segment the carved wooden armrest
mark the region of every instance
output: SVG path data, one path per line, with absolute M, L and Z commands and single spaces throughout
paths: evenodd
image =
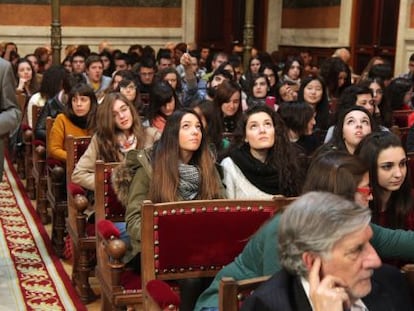
M 22 125 L 23 139 L 24 143 L 27 144 L 31 144 L 31 143 L 33 139 L 33 131 L 31 127 L 27 125 Z
M 34 150 L 34 156 L 35 160 L 43 160 L 43 162 L 46 158 L 46 147 L 44 142 L 40 140 L 33 140 L 32 143 Z
M 96 226 L 98 239 L 103 247 L 104 253 L 106 255 L 102 256 L 98 251 L 97 256 L 99 256 L 98 261 L 101 261 L 102 266 L 107 267 L 111 270 L 111 278 L 112 286 L 120 286 L 121 282 L 121 275 L 125 268 L 125 263 L 123 262 L 123 258 L 125 255 L 127 250 L 127 246 L 125 242 L 120 239 L 120 232 L 118 228 L 109 220 L 102 220 L 98 222 Z
M 89 205 L 89 201 L 86 195 L 86 191 L 80 186 L 74 183 L 70 183 L 67 187 L 68 193 L 68 197 L 70 195 L 72 204 L 68 204 L 68 209 L 74 209 L 74 214 L 76 215 L 76 219 L 75 219 L 77 230 L 79 237 L 85 237 L 87 236 L 86 232 L 87 216 L 85 212 Z M 73 211 L 68 211 L 69 214 L 73 214 Z

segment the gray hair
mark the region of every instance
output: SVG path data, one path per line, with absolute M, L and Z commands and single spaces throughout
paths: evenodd
M 281 265 L 290 272 L 300 276 L 307 277 L 308 272 L 302 260 L 302 254 L 305 252 L 311 252 L 325 257 L 329 256 L 329 253 L 337 242 L 345 236 L 356 231 L 363 229 L 371 221 L 371 213 L 369 208 L 362 207 L 355 203 L 333 194 L 325 192 L 309 192 L 296 200 L 288 206 L 281 216 L 278 233 L 278 243 Z

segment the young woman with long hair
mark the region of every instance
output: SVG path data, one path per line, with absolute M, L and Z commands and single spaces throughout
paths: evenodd
M 139 116 L 132 102 L 128 100 L 125 96 L 119 93 L 111 93 L 106 95 L 103 103 L 98 106 L 96 117 L 96 127 L 95 132 L 88 147 L 76 165 L 72 175 L 72 181 L 78 184 L 88 190 L 94 191 L 95 187 L 95 164 L 96 160 L 102 160 L 106 162 L 114 162 L 123 161 L 127 152 L 133 149 L 140 149 L 150 147 L 160 136 L 159 132 L 152 128 L 142 126 Z
M 159 141 L 151 149 L 133 150 L 127 154 L 125 166 L 121 166 L 114 174 L 113 183 L 115 191 L 120 199 L 127 207 L 125 218 L 132 247 L 132 251 L 127 256 L 126 261 L 139 258 L 141 233 L 141 209 L 144 200 L 150 200 L 154 203 L 201 199 L 216 199 L 225 197 L 220 177 L 211 154 L 200 117 L 192 110 L 176 110 L 168 119 L 163 133 Z M 195 301 L 200 293 L 200 286 L 204 287 L 201 283 L 193 279 L 189 284 L 185 282 L 180 283 L 180 291 L 183 298 L 182 303 L 179 310 L 193 310 Z M 126 173 L 131 174 L 131 183 L 125 183 Z
M 295 196 L 301 192 L 301 181 L 303 177 L 296 158 L 296 153 L 289 140 L 287 129 L 278 114 L 267 106 L 254 106 L 246 111 L 239 123 L 237 129 L 234 133 L 234 139 L 230 147 L 228 155 L 221 163 L 224 175 L 223 181 L 225 185 L 228 198 L 270 198 L 274 195 Z
M 370 205 L 373 215 L 373 221 L 378 224 L 392 228 L 409 229 L 414 230 L 414 213 L 412 195 L 410 171 L 407 166 L 407 157 L 404 149 L 398 136 L 390 132 L 382 131 L 370 134 L 362 140 L 355 152 L 356 155 L 369 165 L 370 182 L 373 192 L 373 199 Z

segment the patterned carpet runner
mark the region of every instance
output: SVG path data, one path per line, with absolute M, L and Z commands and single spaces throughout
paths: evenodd
M 78 298 L 62 265 L 57 256 L 52 252 L 50 240 L 33 208 L 15 171 L 8 161 L 5 161 L 5 169 L 3 180 L 0 184 L 0 311 L 11 310 L 44 310 L 48 311 L 61 310 L 87 310 Z

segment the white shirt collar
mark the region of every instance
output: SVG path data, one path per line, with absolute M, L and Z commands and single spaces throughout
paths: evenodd
M 311 299 L 310 298 L 310 286 L 308 281 L 303 277 L 301 277 L 300 280 L 305 292 L 312 309 L 313 310 L 314 310 Z M 361 299 L 356 300 L 351 307 L 350 311 L 369 311 Z

